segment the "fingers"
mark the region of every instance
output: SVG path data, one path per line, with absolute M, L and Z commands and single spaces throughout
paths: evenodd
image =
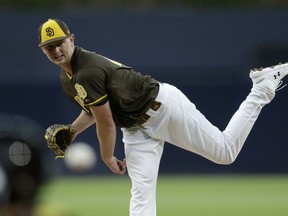
M 117 163 L 118 167 L 122 170 L 125 170 L 126 168 L 126 164 L 125 163 L 121 161 L 117 161 Z
M 124 159 L 123 161 L 119 160 L 115 157 L 114 158 L 115 160 L 119 169 L 117 173 L 116 171 L 117 174 L 124 175 L 126 171 L 126 160 Z

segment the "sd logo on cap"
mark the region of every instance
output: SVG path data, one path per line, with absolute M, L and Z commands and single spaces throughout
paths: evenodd
M 65 39 L 69 37 L 71 35 L 68 27 L 64 22 L 58 19 L 50 19 L 44 23 L 39 27 L 38 31 L 39 43 L 39 47 L 46 45 L 50 43 Z

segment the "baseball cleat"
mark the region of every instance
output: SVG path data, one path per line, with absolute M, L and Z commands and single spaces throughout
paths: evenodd
M 281 89 L 287 85 L 280 87 L 282 84 L 282 80 L 288 73 L 288 63 L 280 63 L 277 65 L 271 66 L 271 67 L 255 69 L 250 71 L 250 77 L 252 80 L 254 85 L 260 85 L 269 89 L 273 91 L 274 92 Z

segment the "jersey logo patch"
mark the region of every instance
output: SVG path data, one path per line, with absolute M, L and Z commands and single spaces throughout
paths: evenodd
M 87 97 L 87 93 L 83 86 L 77 83 L 75 84 L 75 88 L 79 97 L 83 100 Z
M 90 111 L 85 105 L 83 99 L 81 99 L 78 95 L 74 97 L 74 99 L 82 108 L 84 110 L 89 113 L 90 113 Z

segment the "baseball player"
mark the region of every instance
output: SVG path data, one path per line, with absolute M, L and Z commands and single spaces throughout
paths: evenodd
M 235 160 L 263 107 L 274 98 L 276 89 L 281 85 L 282 79 L 288 74 L 288 64 L 281 64 L 271 67 L 252 70 L 250 74 L 253 84 L 251 91 L 231 119 L 225 130 L 221 131 L 209 122 L 201 112 L 197 110 L 195 106 L 182 92 L 172 85 L 158 81 L 151 77 L 138 73 L 131 68 L 94 52 L 88 51 L 75 45 L 75 39 L 64 22 L 58 19 L 50 19 L 39 26 L 39 46 L 50 61 L 61 68 L 60 77 L 63 89 L 67 96 L 83 109 L 72 125 L 76 131 L 76 136 L 92 125 L 96 123 L 96 131 L 100 147 L 101 158 L 113 173 L 123 175 L 127 166 L 128 173 L 132 183 L 130 207 L 130 216 L 156 216 L 156 187 L 159 165 L 165 141 L 186 150 L 200 155 L 218 164 L 230 164 Z M 114 157 L 114 150 L 116 138 L 116 127 L 120 127 L 123 133 L 123 141 L 125 145 L 125 154 L 126 160 L 121 161 Z

